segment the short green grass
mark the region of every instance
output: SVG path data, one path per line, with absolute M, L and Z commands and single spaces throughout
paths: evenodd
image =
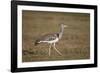
M 70 60 L 85 59 L 89 59 L 90 57 L 90 25 L 90 15 L 86 13 L 69 13 L 51 12 L 33 11 L 25 11 L 25 9 L 22 13 L 22 61 L 25 62 L 41 61 L 45 61 L 62 60 Z M 64 33 L 62 38 L 56 45 L 57 49 L 64 55 L 62 56 L 60 56 L 52 47 L 51 52 L 51 56 L 48 55 L 48 51 L 49 45 L 46 43 L 42 43 L 36 46 L 34 46 L 34 44 L 35 40 L 39 38 L 41 36 L 46 34 L 58 32 L 60 27 L 58 25 L 62 23 L 68 26 L 68 27 L 64 29 Z

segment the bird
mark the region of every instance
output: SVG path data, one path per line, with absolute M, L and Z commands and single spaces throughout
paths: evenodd
M 62 56 L 62 53 L 56 48 L 56 44 L 62 37 L 64 30 L 65 26 L 66 28 L 67 26 L 68 25 L 60 24 L 60 31 L 56 33 L 51 34 L 47 34 L 42 36 L 38 39 L 36 39 L 35 44 L 35 46 L 41 43 L 48 43 L 49 45 L 49 57 L 51 54 L 51 48 L 53 47 L 58 54 Z

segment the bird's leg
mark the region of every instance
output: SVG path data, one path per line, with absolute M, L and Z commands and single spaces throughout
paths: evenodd
M 55 43 L 53 44 L 54 48 L 59 55 L 62 55 L 57 49 L 55 46 Z
M 49 55 L 50 57 L 51 49 L 52 43 L 51 45 L 50 43 L 49 50 Z

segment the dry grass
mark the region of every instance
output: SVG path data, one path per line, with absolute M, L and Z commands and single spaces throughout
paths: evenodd
M 23 25 L 22 32 L 22 58 L 23 62 L 39 61 L 43 61 L 58 60 L 68 60 L 85 59 L 89 59 L 90 57 L 90 25 L 90 15 L 85 13 L 63 13 L 51 12 L 47 12 L 31 11 L 26 11 L 24 10 L 22 14 L 22 27 Z M 51 56 L 48 55 L 48 49 L 49 45 L 47 44 L 41 44 L 37 46 L 34 46 L 34 43 L 37 38 L 38 40 L 38 37 L 43 35 L 45 34 L 58 32 L 59 30 L 59 25 L 57 25 L 61 23 L 63 23 L 68 26 L 64 31 L 63 37 L 62 38 L 56 45 L 56 46 L 58 49 L 63 55 L 64 56 L 60 56 L 52 47 L 51 54 Z

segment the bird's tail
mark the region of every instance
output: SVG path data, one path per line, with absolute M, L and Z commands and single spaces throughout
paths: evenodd
M 39 44 L 39 40 L 36 40 L 34 44 L 36 46 Z

